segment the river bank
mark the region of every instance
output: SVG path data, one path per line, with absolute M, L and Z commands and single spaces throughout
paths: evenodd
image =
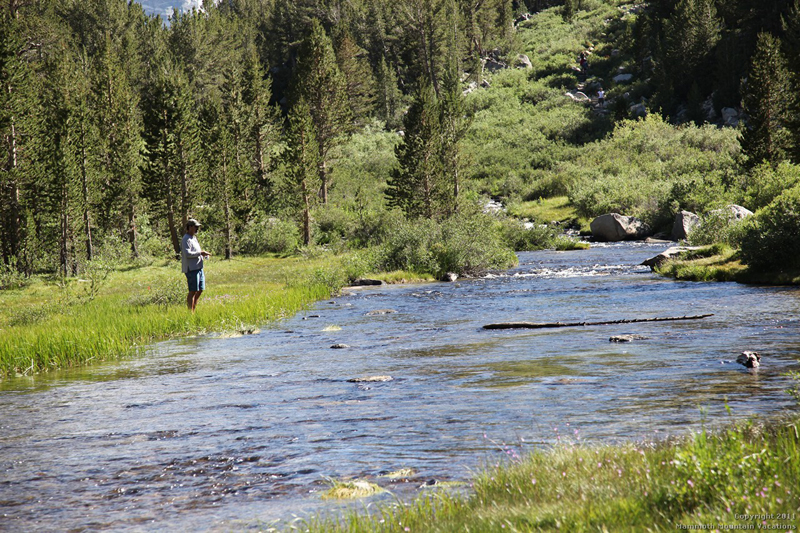
M 472 479 L 468 497 L 433 487 L 411 503 L 385 504 L 366 512 L 352 511 L 343 517 L 319 517 L 306 521 L 309 531 L 351 532 L 396 531 L 454 532 L 541 531 L 659 531 L 701 529 L 720 532 L 732 529 L 753 529 L 796 531 L 800 524 L 800 492 L 796 483 L 800 476 L 800 443 L 797 414 L 766 423 L 750 420 L 713 433 L 704 429 L 683 440 L 632 443 L 609 446 L 583 445 L 575 435 L 565 435 L 563 441 L 548 450 L 521 455 L 516 445 L 498 445 L 506 457 L 501 465 L 489 467 Z
M 659 265 L 656 270 L 660 275 L 683 281 L 732 281 L 745 284 L 774 285 L 800 285 L 800 272 L 789 269 L 778 271 L 764 271 L 744 265 L 739 258 L 737 250 L 725 245 L 713 245 L 683 252 Z
M 324 254 L 315 258 L 246 257 L 229 261 L 211 260 L 206 265 L 207 287 L 194 316 L 185 309 L 186 285 L 178 265 L 171 261 L 122 270 L 110 268 L 84 273 L 84 279 L 37 278 L 25 288 L 0 291 L 0 378 L 16 375 L 27 375 L 122 357 L 129 355 L 159 340 L 216 332 L 229 335 L 251 332 L 269 322 L 292 315 L 309 305 L 327 297 L 347 281 L 349 255 Z M 428 276 L 406 272 L 374 274 L 390 283 L 410 279 L 433 279 Z

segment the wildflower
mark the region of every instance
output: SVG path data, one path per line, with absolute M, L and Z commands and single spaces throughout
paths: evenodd
M 692 487 L 694 487 L 694 484 L 692 480 L 690 478 L 688 481 L 687 479 L 687 484 Z
M 562 476 L 565 477 L 566 476 L 566 472 L 562 472 Z
M 531 481 L 533 485 L 535 485 L 537 481 L 536 480 L 535 478 L 532 478 Z

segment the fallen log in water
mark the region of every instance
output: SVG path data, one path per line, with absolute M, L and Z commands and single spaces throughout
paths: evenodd
M 488 324 L 483 326 L 484 329 L 527 329 L 550 328 L 585 326 L 607 325 L 648 322 L 672 321 L 700 319 L 713 316 L 710 312 L 709 314 L 675 317 L 662 317 L 631 319 L 624 319 L 608 321 L 584 322 L 555 322 L 545 323 L 523 322 L 512 322 Z

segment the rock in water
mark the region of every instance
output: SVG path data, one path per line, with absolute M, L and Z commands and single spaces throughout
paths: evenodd
M 390 309 L 379 309 L 377 310 L 373 310 L 369 311 L 364 315 L 367 316 L 377 316 L 382 315 L 393 314 L 397 312 L 396 310 Z
M 455 282 L 458 278 L 458 274 L 451 272 L 447 272 L 441 279 L 441 281 L 446 282 Z
M 386 375 L 380 375 L 378 376 L 371 376 L 356 378 L 349 379 L 348 382 L 358 383 L 369 382 L 384 382 L 393 381 L 393 377 Z
M 631 342 L 635 340 L 644 340 L 648 339 L 648 337 L 636 334 L 629 334 L 627 335 L 619 335 L 610 337 L 609 341 L 612 342 L 622 343 L 625 342 Z
M 335 344 L 331 345 L 330 349 L 346 349 L 350 347 L 350 345 L 338 343 L 340 344 Z
M 761 357 L 759 353 L 751 351 L 745 351 L 737 358 L 737 362 L 748 368 L 758 368 L 760 365 L 760 361 Z

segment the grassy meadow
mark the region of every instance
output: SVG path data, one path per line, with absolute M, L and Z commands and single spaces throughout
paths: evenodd
M 186 282 L 178 264 L 170 261 L 124 270 L 109 268 L 102 272 L 94 271 L 90 279 L 66 279 L 39 277 L 23 288 L 0 291 L 0 377 L 18 374 L 24 375 L 127 355 L 152 342 L 171 337 L 219 331 L 243 331 L 292 314 L 315 301 L 328 296 L 347 281 L 348 257 L 325 254 L 316 257 L 249 257 L 227 261 L 213 259 L 206 264 L 207 289 L 202 296 L 195 315 L 186 310 Z M 413 279 L 421 277 L 413 273 L 396 272 L 389 275 L 393 279 Z

